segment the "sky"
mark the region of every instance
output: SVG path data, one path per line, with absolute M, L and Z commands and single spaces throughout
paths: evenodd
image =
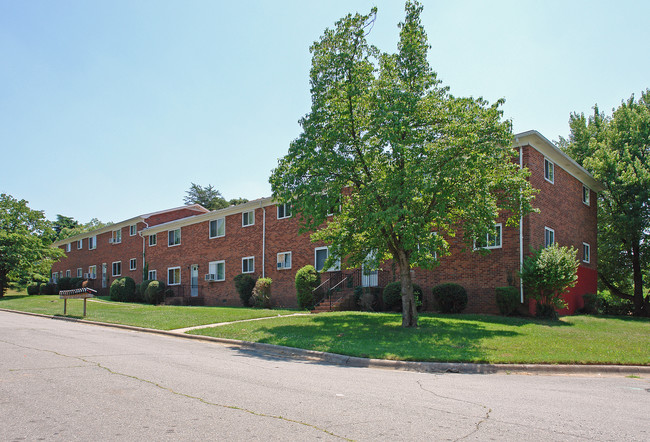
M 92 0 L 0 0 L 0 191 L 26 201 L 53 221 L 58 213 L 86 223 L 92 218 L 117 222 L 143 214 L 180 206 L 191 183 L 218 188 L 225 198 L 258 198 L 271 195 L 267 177 L 301 130 L 297 120 L 310 111 L 309 72 L 311 61 L 309 46 L 340 18 L 354 12 L 366 13 L 375 5 L 379 8 L 376 23 L 367 39 L 384 52 L 396 52 L 399 22 L 404 19 L 404 5 L 401 1 L 329 0 L 152 1 Z M 514 133 L 535 129 L 553 141 L 569 135 L 568 119 L 571 112 L 591 113 L 595 103 L 608 114 L 624 100 L 650 87 L 650 1 L 436 1 L 424 0 L 422 20 L 431 46 L 428 61 L 455 96 L 481 96 L 491 102 L 504 97 L 504 117 L 512 121 Z

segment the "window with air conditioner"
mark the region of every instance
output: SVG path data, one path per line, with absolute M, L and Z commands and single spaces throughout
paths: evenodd
M 291 269 L 292 263 L 292 252 L 283 252 L 277 254 L 277 269 Z
M 210 281 L 225 281 L 225 261 L 223 260 L 217 261 L 209 262 L 209 272 L 206 278 Z

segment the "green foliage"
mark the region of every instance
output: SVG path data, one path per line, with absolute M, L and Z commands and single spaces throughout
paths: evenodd
M 461 313 L 466 307 L 468 302 L 468 298 L 466 290 L 461 285 L 453 283 L 444 283 L 433 287 L 432 291 L 438 310 L 443 313 Z
M 92 218 L 89 222 L 82 225 L 75 221 L 73 221 L 77 224 L 72 227 L 63 227 L 59 233 L 57 239 L 61 240 L 105 227 L 112 225 L 114 223 L 110 222 L 104 223 L 96 218 Z
M 164 302 L 165 296 L 165 284 L 163 281 L 155 280 L 147 280 L 146 283 L 141 284 L 141 286 L 146 286 L 143 292 L 143 298 L 144 302 L 154 305 L 160 304 Z
M 58 295 L 59 290 L 57 284 L 53 283 L 42 283 L 39 288 L 39 291 L 41 295 Z
M 536 305 L 535 315 L 537 318 L 544 319 L 557 320 L 558 316 L 557 312 L 554 306 L 538 301 L 537 300 Z
M 9 195 L 2 193 L 0 197 L 0 297 L 2 297 L 13 281 L 24 280 L 28 281 L 37 280 L 37 276 L 49 274 L 52 263 L 64 255 L 63 251 L 57 248 L 50 247 L 51 239 L 55 234 L 49 221 L 45 219 L 43 212 L 30 209 L 25 200 L 18 200 Z
M 603 301 L 602 297 L 597 294 L 593 293 L 585 293 L 583 296 L 583 307 L 580 312 L 583 313 L 595 315 L 601 313 L 603 305 Z
M 585 118 L 584 114 L 573 113 L 570 118 L 571 135 L 568 140 L 561 140 L 562 147 L 606 187 L 599 195 L 598 212 L 598 270 L 600 279 L 612 294 L 633 301 L 635 315 L 650 316 L 650 295 L 644 293 L 648 286 L 644 286 L 643 281 L 650 272 L 650 182 L 650 156 L 648 151 L 650 144 L 650 89 L 646 89 L 636 101 L 633 95 L 619 106 L 609 118 L 595 107 L 593 117 Z
M 358 286 L 354 288 L 354 298 L 356 304 L 361 310 L 371 312 L 377 311 L 379 304 L 379 298 L 381 294 L 379 287 L 366 287 Z
M 336 257 L 346 257 L 344 265 L 354 267 L 362 265 L 372 253 L 377 264 L 392 259 L 397 263 L 403 287 L 411 287 L 410 267 L 432 268 L 438 264 L 438 257 L 449 253 L 447 238 L 454 236 L 461 224 L 466 234 L 464 238 L 470 247 L 472 238 L 486 235 L 499 215 L 508 216 L 508 225 L 518 224 L 519 216 L 531 210 L 532 189 L 526 178 L 529 172 L 520 169 L 513 157 L 511 125 L 509 121 L 502 121 L 501 100 L 492 105 L 482 99 L 454 97 L 441 84 L 427 60 L 428 41 L 420 20 L 422 8 L 417 2 L 407 1 L 405 21 L 399 25 L 400 35 L 397 53 L 382 53 L 366 40 L 376 15 L 376 8 L 366 15 L 349 15 L 341 19 L 312 45 L 311 92 L 311 111 L 300 120 L 302 131 L 270 177 L 274 197 L 281 202 L 291 202 L 302 223 L 302 231 L 314 231 L 312 238 L 330 245 L 329 266 Z M 417 327 L 416 301 L 408 289 L 402 322 L 405 327 Z M 337 205 L 341 209 L 331 217 L 326 216 Z
M 256 282 L 255 278 L 249 274 L 240 274 L 234 277 L 234 281 L 235 287 L 238 293 L 243 306 L 247 307 L 251 306 L 251 299 Z
M 518 307 L 521 305 L 520 299 L 521 297 L 519 289 L 511 286 L 505 287 L 496 287 L 496 299 L 497 305 L 501 314 L 507 316 L 511 315 L 517 312 Z
M 121 277 L 114 280 L 111 285 L 109 291 L 111 300 L 121 302 L 129 302 L 134 300 L 135 296 L 135 283 L 133 279 L 129 277 Z
M 528 298 L 536 300 L 538 304 L 559 309 L 566 308 L 566 303 L 562 296 L 565 291 L 576 284 L 578 264 L 576 257 L 576 252 L 575 248 L 561 247 L 555 242 L 552 246 L 532 251 L 534 252 L 524 259 L 520 276 L 526 290 L 526 294 Z
M 314 306 L 314 299 L 313 292 L 321 283 L 321 278 L 320 273 L 318 273 L 312 265 L 307 265 L 298 270 L 295 277 L 295 283 L 298 305 L 302 309 L 312 309 Z
M 252 299 L 255 307 L 262 308 L 270 308 L 271 302 L 271 292 L 272 278 L 259 278 L 256 282 L 253 290 L 253 294 Z
M 69 290 L 73 288 L 74 288 L 72 281 L 72 278 L 68 277 L 63 277 L 58 280 L 58 284 L 59 290 Z
M 634 305 L 632 301 L 628 299 L 624 299 L 616 295 L 612 295 L 608 290 L 599 293 L 601 308 L 600 313 L 605 315 L 626 316 L 633 314 L 634 310 Z
M 384 303 L 384 308 L 387 310 L 401 311 L 402 307 L 402 286 L 400 281 L 396 281 L 390 283 L 385 286 L 382 294 L 382 298 Z M 413 291 L 417 306 L 420 307 L 422 304 L 423 292 L 420 286 L 416 284 L 413 284 Z
M 242 204 L 248 202 L 248 200 L 244 198 L 235 198 L 228 201 L 221 195 L 220 191 L 215 188 L 211 185 L 205 186 L 206 187 L 191 182 L 191 188 L 185 193 L 187 194 L 184 198 L 184 203 L 187 205 L 198 204 L 210 210 L 216 210 L 228 207 L 234 205 Z
M 152 280 L 145 279 L 142 283 L 137 285 L 137 290 L 139 294 L 142 298 L 144 301 L 144 295 L 146 290 L 148 286 L 152 281 Z
M 27 294 L 30 295 L 38 295 L 40 292 L 40 283 L 32 283 L 27 286 Z

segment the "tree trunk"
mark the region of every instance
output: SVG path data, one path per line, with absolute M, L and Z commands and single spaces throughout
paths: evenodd
M 401 292 L 402 298 L 402 327 L 418 327 L 418 320 L 417 307 L 415 301 L 412 281 L 410 269 L 410 262 L 405 252 L 401 251 L 398 257 L 398 262 L 400 269 Z
M 634 309 L 634 316 L 648 316 L 650 313 L 647 308 L 646 302 L 643 295 L 643 278 L 640 260 L 640 247 L 638 243 L 635 243 L 632 247 L 632 259 L 633 275 L 634 291 L 633 295 Z

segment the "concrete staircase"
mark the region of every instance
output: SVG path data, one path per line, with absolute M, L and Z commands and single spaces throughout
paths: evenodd
M 349 292 L 340 292 L 332 294 L 331 305 L 330 303 L 330 299 L 326 297 L 325 299 L 315 306 L 311 313 L 314 314 L 333 311 L 340 311 L 345 309 L 345 306 L 349 304 L 350 297 L 353 296 L 353 292 Z

